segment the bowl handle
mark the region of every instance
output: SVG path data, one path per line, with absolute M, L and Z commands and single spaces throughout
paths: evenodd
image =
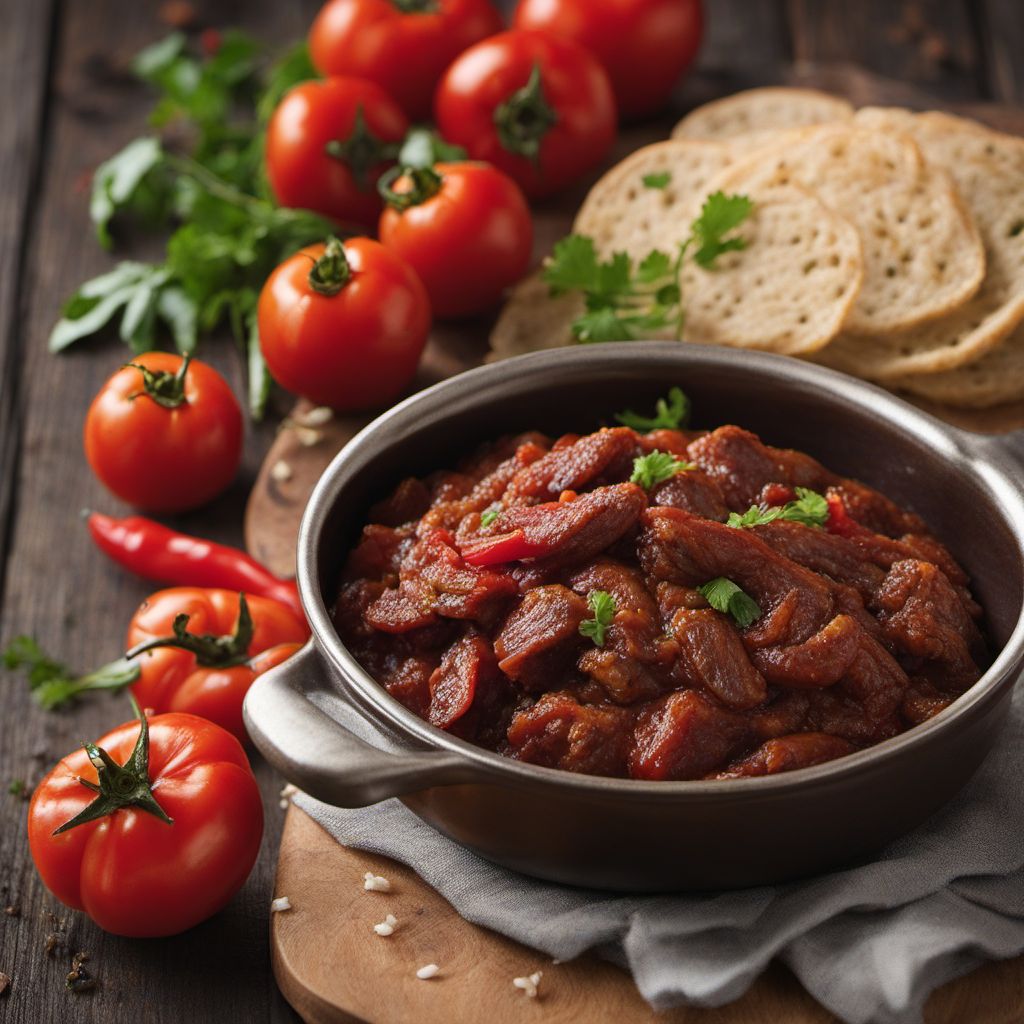
M 321 710 L 310 700 L 310 694 L 322 688 L 323 666 L 312 640 L 291 658 L 257 678 L 246 695 L 243 712 L 248 735 L 267 760 L 296 786 L 322 802 L 341 807 L 362 807 L 405 793 L 468 781 L 476 774 L 468 761 L 453 753 L 410 751 L 390 753 L 369 745 Z

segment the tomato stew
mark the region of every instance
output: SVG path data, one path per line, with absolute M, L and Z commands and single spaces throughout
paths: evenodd
M 405 480 L 377 507 L 346 564 L 334 616 L 340 636 L 364 667 L 402 704 L 440 729 L 520 761 L 589 774 L 652 780 L 716 779 L 766 775 L 825 762 L 893 736 L 935 715 L 977 680 L 989 658 L 965 572 L 919 518 L 863 484 L 838 476 L 802 452 L 773 448 L 735 425 L 704 433 L 661 428 L 643 434 L 623 426 L 554 440 L 533 432 L 490 444 L 455 470 Z

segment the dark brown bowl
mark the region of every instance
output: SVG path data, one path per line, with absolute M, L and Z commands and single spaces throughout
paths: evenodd
M 419 816 L 449 837 L 496 863 L 556 882 L 606 889 L 648 891 L 739 887 L 778 882 L 860 860 L 925 819 L 964 785 L 993 746 L 1024 658 L 1024 493 L 1024 438 L 982 438 L 945 425 L 870 385 L 793 359 L 715 348 L 656 342 L 566 348 L 538 353 L 464 373 L 406 400 L 368 426 L 336 457 L 318 484 L 304 514 L 298 548 L 298 581 L 314 639 L 294 659 L 256 680 L 245 702 L 245 720 L 256 746 L 289 780 L 318 799 L 340 806 L 364 806 L 397 795 Z M 806 450 L 835 471 L 861 479 L 922 515 L 970 573 L 998 657 L 979 682 L 947 709 L 926 723 L 865 751 L 816 767 L 770 777 L 724 781 L 646 782 L 577 775 L 509 760 L 444 733 L 402 707 L 365 672 L 339 640 L 328 612 L 343 559 L 361 527 L 367 507 L 403 477 L 449 466 L 481 441 L 525 429 L 581 432 L 595 428 L 622 407 L 645 408 L 678 383 L 693 400 L 695 426 L 735 423 L 754 430 L 769 443 Z M 395 753 L 363 743 L 316 706 L 339 697 L 386 735 Z

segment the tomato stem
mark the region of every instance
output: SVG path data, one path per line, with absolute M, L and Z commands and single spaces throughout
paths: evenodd
M 129 396 L 130 400 L 145 395 L 163 408 L 174 409 L 186 402 L 185 391 L 185 379 L 192 357 L 190 353 L 186 353 L 176 374 L 165 371 L 153 371 L 139 363 L 128 363 L 124 366 L 134 368 L 142 373 L 144 389 Z
M 358 188 L 364 192 L 372 190 L 373 183 L 369 181 L 369 172 L 373 167 L 396 158 L 400 149 L 400 142 L 386 142 L 372 132 L 367 124 L 362 105 L 356 108 L 352 130 L 347 139 L 332 139 L 325 144 L 324 150 L 328 156 L 345 164 L 351 172 Z
M 535 164 L 539 162 L 540 148 L 544 136 L 558 122 L 558 115 L 548 102 L 544 94 L 540 65 L 535 63 L 526 84 L 512 94 L 495 109 L 493 117 L 501 145 L 511 152 L 526 158 Z
M 439 192 L 442 186 L 443 178 L 436 170 L 430 167 L 395 167 L 382 176 L 378 184 L 378 190 L 385 203 L 401 213 L 413 206 L 421 205 Z M 409 187 L 404 191 L 398 192 L 393 187 L 400 178 L 408 179 Z
M 352 272 L 342 243 L 339 239 L 332 237 L 327 240 L 324 253 L 314 263 L 308 275 L 309 286 L 319 294 L 330 297 L 339 293 L 351 279 Z
M 391 0 L 392 5 L 401 12 L 406 14 L 427 13 L 433 13 L 439 10 L 439 6 L 436 0 Z
M 249 659 L 248 651 L 254 634 L 254 625 L 244 593 L 240 593 L 238 619 L 233 633 L 221 636 L 210 634 L 195 634 L 188 632 L 189 615 L 182 613 L 173 620 L 173 636 L 161 637 L 142 642 L 127 652 L 126 658 L 133 659 L 148 651 L 160 648 L 169 648 L 183 650 L 194 654 L 198 665 L 205 667 L 228 668 L 246 663 Z
M 84 748 L 97 771 L 98 785 L 86 779 L 78 779 L 83 786 L 97 794 L 96 798 L 79 813 L 56 829 L 53 834 L 58 835 L 84 823 L 97 820 L 125 807 L 134 806 L 151 814 L 167 824 L 173 824 L 173 820 L 164 810 L 153 796 L 149 774 L 149 732 L 148 721 L 135 700 L 131 698 L 133 710 L 140 721 L 140 731 L 134 749 L 124 765 L 118 765 L 106 751 L 93 743 L 84 743 Z

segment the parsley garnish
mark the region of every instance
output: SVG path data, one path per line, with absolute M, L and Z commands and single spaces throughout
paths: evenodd
M 545 266 L 543 275 L 553 296 L 573 291 L 583 292 L 587 311 L 573 321 L 572 330 L 577 341 L 586 343 L 637 339 L 670 327 L 676 338 L 681 337 L 684 317 L 680 282 L 683 266 L 692 247 L 694 261 L 703 269 L 711 269 L 720 253 L 745 248 L 746 239 L 729 235 L 749 214 L 754 205 L 747 197 L 716 192 L 707 198 L 697 219 L 691 224 L 690 235 L 672 255 L 655 249 L 637 264 L 627 253 L 617 252 L 604 261 L 599 258 L 592 238 L 574 233 L 560 241 Z
M 730 614 L 741 628 L 745 628 L 762 615 L 759 605 L 736 584 L 727 578 L 718 577 L 697 588 L 712 608 L 723 613 Z
M 659 429 L 679 429 L 689 422 L 690 401 L 680 387 L 674 387 L 669 390 L 667 401 L 664 397 L 657 400 L 655 406 L 655 416 L 645 417 L 630 410 L 615 415 L 615 419 L 623 425 L 644 433 Z
M 810 527 L 822 527 L 828 519 L 829 510 L 826 498 L 820 494 L 807 488 L 797 487 L 795 490 L 798 497 L 784 506 L 773 506 L 764 510 L 753 504 L 743 515 L 734 512 L 730 514 L 726 525 L 735 528 L 747 528 L 768 524 L 779 519 L 801 523 Z
M 665 189 L 670 183 L 672 179 L 671 172 L 666 171 L 646 174 L 642 176 L 642 183 L 647 188 L 659 190 Z
M 694 464 L 678 458 L 671 453 L 656 450 L 648 454 L 635 458 L 630 482 L 638 484 L 643 488 L 648 489 L 680 473 L 694 468 Z
M 617 609 L 616 602 L 613 596 L 607 592 L 598 590 L 591 590 L 588 594 L 588 605 L 593 614 L 592 618 L 581 621 L 578 631 L 585 637 L 591 639 L 596 646 L 603 647 L 608 629 L 612 623 Z
M 136 681 L 140 673 L 140 666 L 136 662 L 123 658 L 77 679 L 66 666 L 47 656 L 33 637 L 19 636 L 12 640 L 2 654 L 2 665 L 9 670 L 26 668 L 29 686 L 35 698 L 44 709 L 53 710 L 69 702 L 85 691 L 101 689 L 118 690 Z
M 500 510 L 494 509 L 488 509 L 481 513 L 480 520 L 480 525 L 485 528 L 490 526 L 498 517 L 500 514 Z

